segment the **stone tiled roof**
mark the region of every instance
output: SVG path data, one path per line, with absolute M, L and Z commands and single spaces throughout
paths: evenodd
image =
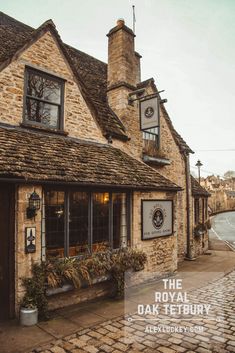
M 164 105 L 165 104 L 161 104 L 161 108 L 163 113 L 163 115 L 168 126 L 176 143 L 180 149 L 181 153 L 185 151 L 189 153 L 194 153 L 181 136 L 175 129 L 168 113 Z M 138 86 L 139 89 L 147 87 L 149 85 L 151 85 L 153 89 L 153 90 L 157 92 L 157 88 L 156 86 L 153 78 L 149 78 L 151 79 L 148 79 L 139 83 Z
M 125 128 L 120 120 L 108 105 L 106 92 L 107 88 L 107 64 L 94 58 L 89 55 L 78 50 L 62 42 L 56 32 L 57 35 L 64 52 L 69 58 L 75 72 L 78 76 L 78 80 L 82 81 L 84 88 L 83 93 L 92 104 L 94 108 L 97 120 L 105 136 L 111 135 L 114 137 L 121 139 L 127 139 Z M 43 26 L 54 23 L 50 20 L 46 22 L 36 30 L 0 12 L 0 68 L 2 63 L 9 61 L 13 55 L 36 35 Z M 176 131 L 168 114 L 163 104 L 162 105 L 162 110 L 169 127 L 175 140 L 181 151 L 193 152 L 180 135 Z M 142 88 L 151 83 L 156 88 L 153 77 L 138 84 L 138 88 Z
M 2 124 L 0 127 L 0 180 L 6 178 L 28 181 L 71 183 L 78 185 L 83 185 L 122 187 L 141 190 L 144 189 L 170 190 L 174 191 L 181 190 L 178 186 L 159 174 L 152 168 L 148 166 L 144 163 L 133 158 L 119 149 L 113 147 L 109 144 L 100 144 L 92 142 L 86 142 L 73 138 L 58 136 L 51 133 L 46 134 Z
M 192 193 L 193 196 L 201 196 L 210 197 L 211 195 L 206 189 L 201 186 L 193 176 L 191 176 Z
M 107 64 L 104 63 L 82 52 L 63 43 L 58 34 L 52 21 L 50 20 L 46 22 L 36 30 L 0 12 L 0 68 L 5 64 L 9 63 L 14 54 L 28 43 L 31 44 L 32 38 L 36 38 L 44 29 L 50 28 L 60 44 L 65 55 L 72 67 L 73 71 L 77 77 L 79 82 L 83 85 L 83 93 L 87 99 L 92 105 L 92 109 L 95 113 L 98 122 L 104 135 L 111 135 L 114 137 L 122 139 L 127 139 L 125 128 L 120 120 L 111 109 L 108 104 L 106 92 L 107 86 Z
M 10 57 L 29 40 L 31 36 L 34 31 L 34 29 L 20 22 L 13 19 L 0 11 L 0 64 L 7 60 Z
M 103 131 L 113 136 L 125 139 L 126 138 L 125 129 L 119 118 L 116 115 L 111 109 L 108 104 L 107 99 L 107 65 L 101 61 L 91 56 L 68 45 L 65 45 L 66 49 L 69 54 L 76 69 L 88 89 L 94 105 L 95 105 L 97 112 L 97 116 L 99 124 Z

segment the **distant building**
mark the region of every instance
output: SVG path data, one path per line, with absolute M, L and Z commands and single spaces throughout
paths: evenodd
M 202 178 L 201 183 L 201 184 L 204 188 L 208 190 L 211 195 L 210 199 L 209 200 L 209 206 L 212 212 L 220 212 L 226 210 L 231 210 L 235 209 L 235 201 L 234 197 L 235 189 L 235 179 L 234 177 L 226 179 L 222 179 L 221 177 L 212 175 L 213 176 L 209 176 L 206 178 Z

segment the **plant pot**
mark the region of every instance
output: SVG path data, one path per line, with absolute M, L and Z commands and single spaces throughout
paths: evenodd
M 20 324 L 23 326 L 32 326 L 37 324 L 38 322 L 38 309 L 36 308 L 27 308 L 21 307 L 20 310 Z

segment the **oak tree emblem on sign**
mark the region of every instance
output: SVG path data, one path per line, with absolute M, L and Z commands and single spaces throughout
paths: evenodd
M 154 115 L 154 111 L 153 107 L 149 106 L 145 109 L 145 112 L 144 113 L 146 118 L 150 118 Z
M 154 212 L 152 217 L 152 221 L 153 225 L 157 230 L 161 228 L 163 226 L 164 222 L 164 215 L 163 211 L 159 208 L 156 208 Z

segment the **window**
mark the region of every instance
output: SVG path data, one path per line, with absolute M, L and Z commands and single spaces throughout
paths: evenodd
M 194 200 L 194 218 L 195 224 L 196 226 L 199 222 L 200 216 L 200 209 L 199 200 L 200 199 L 196 198 Z
M 63 126 L 63 109 L 64 87 L 64 80 L 58 78 L 40 71 L 34 70 L 30 68 L 26 68 L 25 91 L 24 118 L 24 122 L 32 125 L 44 127 L 51 129 L 62 130 Z
M 89 198 L 87 193 L 83 192 L 70 192 L 69 195 L 69 256 L 75 256 L 83 253 L 87 253 L 89 248 L 88 239 L 88 212 Z
M 93 234 L 92 251 L 99 251 L 99 249 L 102 249 L 109 248 L 111 244 L 110 245 L 109 228 L 109 208 L 110 202 L 109 193 L 93 193 L 92 195 L 93 207 Z
M 107 249 L 115 249 L 127 246 L 129 239 L 129 214 L 130 196 L 128 193 L 90 192 L 74 191 L 46 190 L 44 200 L 43 245 L 44 243 L 43 253 L 48 258 L 75 256 L 81 255 L 87 253 L 103 251 Z
M 65 221 L 64 217 L 65 211 L 65 193 L 60 191 L 48 191 L 45 196 L 45 207 L 46 221 L 45 226 L 47 231 L 46 244 L 46 248 L 49 249 L 50 256 L 55 257 L 59 256 L 60 257 L 64 257 L 64 237 Z
M 143 132 L 143 136 L 144 150 L 146 154 L 150 155 L 154 155 L 154 153 L 158 150 L 159 146 L 159 127 L 156 127 L 151 129 L 145 130 Z

